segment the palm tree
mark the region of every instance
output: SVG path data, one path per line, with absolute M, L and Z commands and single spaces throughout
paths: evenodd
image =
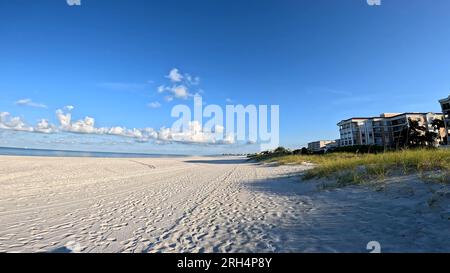
M 401 132 L 399 136 L 398 144 L 405 148 L 412 147 L 424 147 L 433 145 L 436 141 L 438 134 L 434 132 L 429 131 L 426 126 L 420 124 L 419 120 L 414 120 L 408 117 L 408 122 L 404 129 Z
M 435 137 L 439 140 L 443 140 L 439 142 L 442 144 L 446 144 L 447 142 L 447 138 L 446 136 L 441 139 L 440 138 L 440 133 L 442 129 L 446 129 L 444 120 L 439 119 L 434 119 L 431 124 L 435 131 L 438 132 L 437 136 Z

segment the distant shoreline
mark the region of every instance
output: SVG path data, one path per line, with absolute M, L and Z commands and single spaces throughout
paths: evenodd
M 114 152 L 83 151 L 67 150 L 38 149 L 30 148 L 20 148 L 0 147 L 0 155 L 5 156 L 20 156 L 43 157 L 70 157 L 105 158 L 162 158 L 166 157 L 170 158 L 181 157 L 189 157 L 195 155 L 171 154 L 158 154 L 136 153 Z

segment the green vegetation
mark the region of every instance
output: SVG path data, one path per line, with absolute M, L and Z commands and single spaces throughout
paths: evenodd
M 272 153 L 267 152 L 251 156 L 249 157 L 255 160 L 267 162 L 275 162 L 279 164 L 301 164 L 306 162 L 317 164 L 316 167 L 305 172 L 303 179 L 324 178 L 336 179 L 337 183 L 341 185 L 353 184 L 375 179 L 383 179 L 389 176 L 398 175 L 419 174 L 423 179 L 436 181 L 446 183 L 450 183 L 450 150 L 440 149 L 408 149 L 408 150 L 385 152 L 374 154 L 348 153 L 335 152 L 322 155 L 316 155 Z M 281 149 L 278 151 L 285 151 Z
M 401 147 L 406 148 L 429 147 L 433 147 L 435 143 L 441 142 L 439 136 L 437 132 L 442 128 L 445 128 L 445 125 L 443 121 L 438 119 L 433 120 L 431 124 L 435 132 L 430 131 L 425 125 L 421 125 L 419 121 L 408 118 L 408 126 L 403 129 L 398 137 L 396 145 L 396 149 L 399 149 Z M 443 141 L 445 144 L 447 141 L 445 138 Z

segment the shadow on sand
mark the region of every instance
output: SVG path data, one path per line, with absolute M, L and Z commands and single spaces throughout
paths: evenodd
M 399 192 L 392 195 L 382 192 L 377 192 L 370 188 L 361 186 L 348 187 L 329 190 L 321 190 L 317 188 L 319 181 L 303 181 L 294 175 L 249 181 L 248 189 L 257 193 L 264 193 L 267 199 L 278 206 L 273 206 L 279 215 L 265 220 L 269 223 L 276 223 L 269 229 L 263 230 L 268 238 L 276 238 L 271 244 L 279 252 L 343 252 L 368 253 L 367 244 L 371 241 L 376 241 L 381 244 L 383 252 L 448 252 L 450 248 L 447 243 L 450 233 L 444 226 L 448 225 L 448 221 L 441 219 L 440 213 L 429 209 L 426 201 L 431 197 L 430 193 L 422 192 L 417 189 L 415 197 L 403 196 Z M 401 188 L 410 187 L 405 183 Z
M 301 176 L 301 172 L 295 172 L 288 175 L 281 175 L 277 177 L 267 179 L 248 181 L 249 189 L 255 191 L 262 192 L 284 196 L 304 196 L 317 191 L 318 187 L 318 183 L 311 181 L 302 181 Z
M 249 163 L 248 159 L 244 158 L 240 159 L 232 158 L 234 159 L 224 159 L 198 160 L 189 160 L 183 161 L 187 163 L 204 164 L 216 164 L 220 165 L 233 164 L 240 164 Z
M 66 247 L 61 247 L 54 249 L 48 252 L 50 253 L 63 254 L 72 253 L 72 251 Z

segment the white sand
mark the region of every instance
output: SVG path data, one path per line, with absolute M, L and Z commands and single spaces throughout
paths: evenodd
M 368 186 L 350 187 L 326 191 L 317 189 L 317 182 L 300 182 L 299 178 L 292 176 L 310 166 L 264 166 L 248 163 L 242 158 L 183 158 L 127 159 L 69 158 L 0 157 L 0 252 L 29 252 L 44 251 L 75 252 L 368 252 L 365 247 L 369 241 L 379 241 L 385 252 L 450 252 L 450 186 L 423 183 L 412 177 L 388 181 L 382 189 Z

